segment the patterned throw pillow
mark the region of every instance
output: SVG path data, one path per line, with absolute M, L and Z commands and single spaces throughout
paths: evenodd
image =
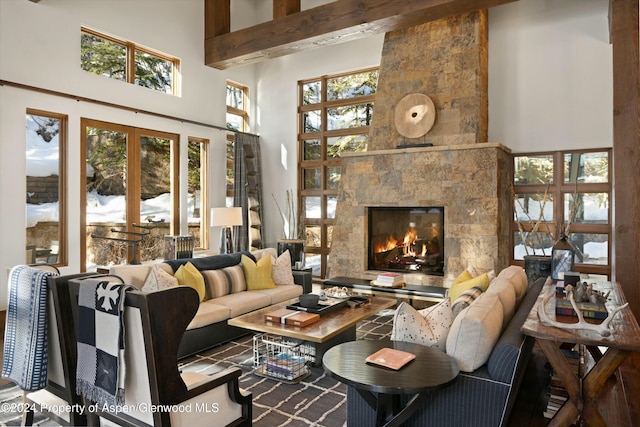
M 277 286 L 272 279 L 272 257 L 269 255 L 262 258 L 256 263 L 248 257 L 242 254 L 241 262 L 248 290 L 255 290 L 275 288 Z
M 209 294 L 210 298 L 215 298 L 247 290 L 247 286 L 245 280 L 242 266 L 239 263 L 238 265 L 214 270 L 208 270 L 202 271 L 209 289 Z
M 480 287 L 473 287 L 465 291 L 453 302 L 452 309 L 454 319 L 462 310 L 471 305 L 483 292 Z
M 396 312 L 394 317 L 391 340 L 410 342 L 419 344 L 445 351 L 448 332 L 453 320 L 449 299 L 445 298 L 443 301 L 435 305 L 419 311 L 406 302 L 401 303 Z
M 177 279 L 180 286 L 190 286 L 198 292 L 200 302 L 204 301 L 206 294 L 206 290 L 204 278 L 200 272 L 191 262 L 187 262 L 187 263 L 179 267 L 175 274 L 175 278 Z
M 272 276 L 273 280 L 276 285 L 287 285 L 294 284 L 294 280 L 291 267 L 291 259 L 289 250 L 285 250 L 277 259 L 272 259 Z
M 157 265 L 153 265 L 149 273 L 141 290 L 144 292 L 151 292 L 178 286 L 178 280 L 173 276 Z

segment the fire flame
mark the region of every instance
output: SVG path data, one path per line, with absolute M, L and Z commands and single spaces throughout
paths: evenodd
M 415 248 L 415 243 L 418 239 L 417 233 L 415 229 L 411 227 L 405 234 L 402 240 L 398 240 L 392 235 L 387 236 L 383 241 L 376 242 L 374 246 L 374 252 L 377 253 L 386 252 L 398 248 L 402 248 L 403 252 L 403 256 L 427 256 L 427 245 L 423 243 L 420 248 Z M 416 250 L 419 249 L 419 254 Z

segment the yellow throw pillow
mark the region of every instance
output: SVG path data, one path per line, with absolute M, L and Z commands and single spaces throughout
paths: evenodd
M 475 277 L 466 269 L 455 278 L 452 284 L 456 284 L 469 280 L 473 279 Z
M 262 257 L 257 263 L 245 255 L 242 254 L 241 261 L 247 286 L 247 290 L 254 290 L 275 288 L 277 287 L 272 278 L 272 259 L 271 255 Z
M 486 291 L 490 283 L 489 277 L 487 273 L 484 273 L 472 279 L 452 284 L 452 285 L 449 291 L 449 295 L 450 301 L 455 302 L 458 297 L 465 291 L 474 287 L 479 287 L 483 292 Z
M 186 264 L 180 266 L 174 275 L 180 286 L 188 286 L 194 289 L 198 292 L 200 302 L 204 301 L 206 294 L 206 290 L 204 278 L 198 269 L 191 263 L 187 262 Z

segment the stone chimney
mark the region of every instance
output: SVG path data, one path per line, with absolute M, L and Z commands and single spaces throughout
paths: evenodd
M 445 278 L 411 273 L 408 282 L 441 285 L 470 265 L 483 270 L 502 269 L 509 261 L 511 200 L 510 188 L 512 165 L 510 151 L 499 143 L 487 143 L 488 112 L 487 91 L 487 11 L 479 11 L 423 24 L 412 28 L 387 33 L 384 44 L 372 125 L 367 153 L 350 153 L 344 157 L 328 273 L 329 277 L 343 276 L 373 279 L 380 271 L 367 271 L 368 225 L 367 208 L 376 206 L 445 206 L 444 242 L 445 260 Z M 395 125 L 395 107 L 406 95 L 415 93 L 428 95 L 435 104 L 436 114 L 434 125 L 423 137 L 407 139 L 398 132 Z M 433 148 L 396 148 L 396 146 L 431 143 Z

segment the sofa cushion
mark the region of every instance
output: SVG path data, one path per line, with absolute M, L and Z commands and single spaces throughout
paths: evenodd
M 222 254 L 198 258 L 194 258 L 170 260 L 163 261 L 171 267 L 174 273 L 177 271 L 180 266 L 190 262 L 199 270 L 211 270 L 233 266 L 241 263 L 241 256 L 244 255 L 255 261 L 255 257 L 249 252 L 245 251 L 231 254 Z
M 458 297 L 465 291 L 474 287 L 478 287 L 485 291 L 489 285 L 490 281 L 488 273 L 484 273 L 472 279 L 452 284 L 452 285 L 449 291 L 449 297 L 451 302 L 455 302 Z
M 486 363 L 501 333 L 503 318 L 503 310 L 498 296 L 494 294 L 483 293 L 475 302 L 464 310 L 454 319 L 446 341 L 446 352 L 456 360 L 461 371 L 471 372 Z
M 496 294 L 499 298 L 503 308 L 503 326 L 506 328 L 508 324 L 511 320 L 516 310 L 516 293 L 511 281 L 507 279 L 498 277 L 492 281 L 486 292 Z
M 260 259 L 257 263 L 243 254 L 241 261 L 246 283 L 247 283 L 247 290 L 267 289 L 276 287 L 276 285 L 273 281 L 272 276 L 272 257 L 269 255 Z
M 391 336 L 391 340 L 415 343 L 445 351 L 447 337 L 452 320 L 452 314 L 448 299 L 445 298 L 443 301 L 435 305 L 419 311 L 406 302 L 402 302 L 396 311 L 393 322 L 393 326 Z
M 523 348 L 527 343 L 520 329 L 529 314 L 541 291 L 544 283 L 546 279 L 542 278 L 534 282 L 524 297 L 512 319 L 500 337 L 493 350 L 487 364 L 488 371 L 492 379 L 506 383 L 511 383 L 519 358 L 522 357 Z M 531 339 L 528 344 L 533 345 L 533 340 Z
M 214 270 L 205 270 L 201 272 L 204 277 L 207 284 L 209 293 L 208 292 L 209 298 L 215 298 L 237 292 L 245 291 L 247 287 L 242 266 L 238 265 Z
M 198 292 L 200 302 L 204 301 L 206 294 L 206 289 L 203 276 L 194 265 L 189 262 L 180 266 L 176 272 L 175 276 L 180 286 L 189 286 Z
M 289 250 L 285 250 L 281 255 L 274 259 L 272 258 L 273 261 L 272 266 L 272 279 L 276 285 L 287 285 L 294 284 L 294 280 L 292 271 L 291 266 L 291 258 Z
M 295 284 L 291 284 L 289 285 L 279 285 L 274 288 L 251 291 L 252 292 L 268 295 L 270 299 L 270 304 L 276 304 L 291 299 L 295 298 L 302 294 L 303 290 L 302 286 Z
M 154 264 L 151 268 L 147 277 L 141 290 L 145 292 L 150 292 L 164 289 L 177 286 L 179 285 L 177 278 L 172 275 L 168 273 L 163 269 L 159 267 L 159 264 Z
M 470 305 L 481 295 L 483 291 L 480 287 L 473 287 L 463 292 L 453 303 L 452 306 L 452 312 L 454 318 L 463 310 Z
M 511 281 L 513 286 L 516 293 L 516 302 L 519 303 L 524 297 L 527 292 L 528 286 L 528 280 L 525 272 L 523 268 L 519 266 L 513 265 L 504 269 L 499 273 L 497 277 L 501 278 L 505 278 Z
M 227 307 L 217 304 L 213 300 L 209 300 L 200 303 L 197 311 L 194 317 L 189 324 L 186 329 L 194 329 L 207 326 L 219 322 L 225 321 L 230 318 L 231 310 Z
M 230 317 L 232 318 L 270 305 L 271 297 L 267 294 L 261 293 L 257 291 L 246 291 L 241 293 L 229 294 L 209 301 L 211 302 L 226 307 L 230 310 Z

